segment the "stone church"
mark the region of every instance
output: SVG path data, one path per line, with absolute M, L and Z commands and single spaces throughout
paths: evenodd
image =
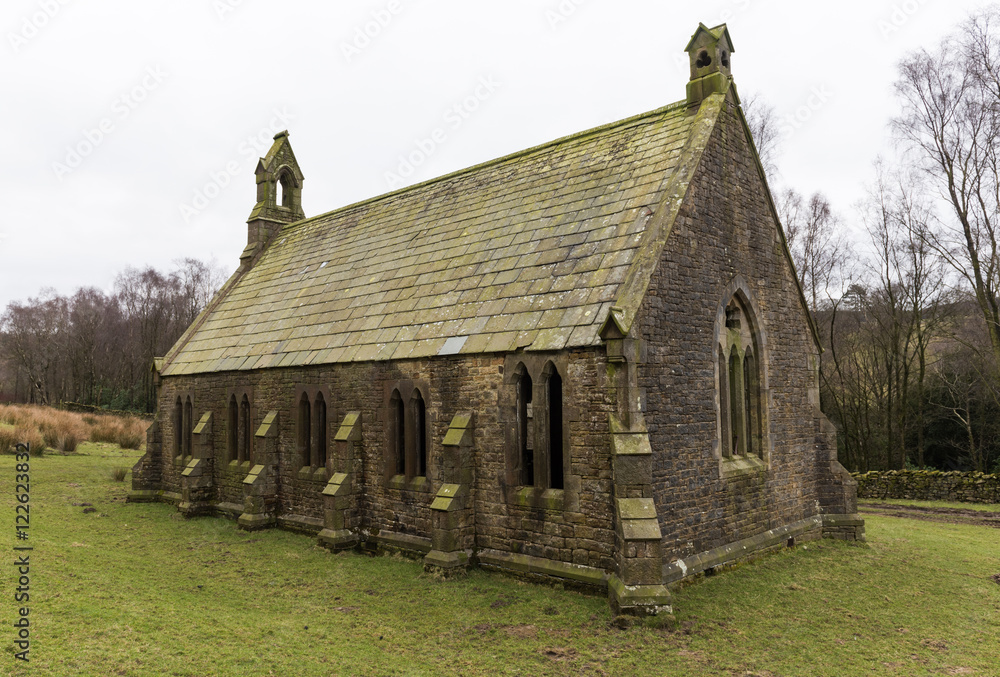
M 134 467 L 131 500 L 175 502 L 182 514 L 231 516 L 244 529 L 279 527 L 313 534 L 326 548 L 405 552 L 423 559 L 426 567 L 446 572 L 477 566 L 605 590 L 616 613 L 653 614 L 670 609 L 670 585 L 764 552 L 823 537 L 863 540 L 864 524 L 856 513 L 856 485 L 837 460 L 835 430 L 819 410 L 818 370 L 820 347 L 730 72 L 732 45 L 726 26 L 699 27 L 688 46 L 692 71 L 686 98 L 668 106 L 308 219 L 300 207 L 304 177 L 284 131 L 256 167 L 257 196 L 239 269 L 166 356 L 154 362 L 160 402 L 144 456 Z

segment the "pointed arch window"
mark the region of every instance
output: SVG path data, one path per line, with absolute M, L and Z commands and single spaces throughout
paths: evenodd
M 747 440 L 748 452 L 764 458 L 764 445 L 762 399 L 760 381 L 760 374 L 753 351 L 749 349 L 744 359 L 744 372 L 747 413 L 746 417 L 748 433 Z
M 547 443 L 549 479 L 548 486 L 554 489 L 563 489 L 564 483 L 563 450 L 563 409 L 562 380 L 557 370 L 550 364 L 551 370 L 548 374 L 546 392 L 548 445 Z
M 320 392 L 315 395 L 314 407 L 312 440 L 313 444 L 312 457 L 312 465 L 316 467 L 325 467 L 327 462 L 327 410 L 326 401 L 322 392 Z
M 232 461 L 239 461 L 239 410 L 235 394 L 231 395 L 229 399 L 227 410 L 227 460 Z
M 297 451 L 303 466 L 310 466 L 311 458 L 310 442 L 312 425 L 311 416 L 311 410 L 308 396 L 305 392 L 299 397 L 297 420 Z
M 251 424 L 251 409 L 249 397 L 245 392 L 241 398 L 240 411 L 240 451 L 239 460 L 241 463 L 251 460 L 251 455 L 252 431 Z
M 177 397 L 175 402 L 172 422 L 174 431 L 173 444 L 173 453 L 174 457 L 182 457 L 184 454 L 184 415 L 183 402 L 181 397 Z
M 429 473 L 429 443 L 426 401 L 424 395 L 427 390 L 424 384 L 418 386 L 409 381 L 400 381 L 392 386 L 392 390 L 386 403 L 386 418 L 385 479 L 392 482 L 398 488 L 419 488 L 430 487 L 425 481 Z
M 426 476 L 427 458 L 426 427 L 426 407 L 419 389 L 414 389 L 411 397 L 410 406 L 412 425 L 412 440 L 413 452 L 412 473 L 408 472 L 406 474 L 414 476 Z
M 329 391 L 322 387 L 309 387 L 301 386 L 296 389 L 296 403 L 293 412 L 296 424 L 295 435 L 295 452 L 301 468 L 314 470 L 326 468 L 328 457 L 328 431 L 329 427 L 328 410 Z
M 720 330 L 718 349 L 718 386 L 720 449 L 723 458 L 756 458 L 764 461 L 766 455 L 764 430 L 766 415 L 763 405 L 759 357 L 760 353 L 760 338 L 745 302 L 739 295 L 734 295 L 725 308 L 724 324 Z
M 392 393 L 389 406 L 390 416 L 390 445 L 391 465 L 394 469 L 394 475 L 406 475 L 405 459 L 406 455 L 405 448 L 406 432 L 405 427 L 405 413 L 402 398 L 397 388 Z
M 192 455 L 193 443 L 193 405 L 191 397 L 187 396 L 184 403 L 183 422 L 183 445 L 182 454 L 187 457 Z
M 283 207 L 288 208 L 292 207 L 293 197 L 293 192 L 294 180 L 289 171 L 283 170 L 279 175 L 276 184 L 276 204 Z
M 523 364 L 518 366 L 518 372 L 516 376 L 516 413 L 517 421 L 518 469 L 519 483 L 524 486 L 534 486 L 534 429 L 532 399 L 532 380 Z

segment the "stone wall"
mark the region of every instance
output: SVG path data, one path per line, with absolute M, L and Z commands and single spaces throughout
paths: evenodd
M 835 461 L 835 440 L 819 411 L 814 373 L 818 352 L 788 259 L 758 171 L 736 112 L 724 110 L 672 231 L 639 318 L 648 356 L 639 376 L 646 403 L 645 417 L 655 455 L 653 471 L 656 502 L 663 533 L 666 562 L 691 557 L 815 516 L 817 512 L 854 513 L 844 494 L 853 496 L 853 484 Z M 767 410 L 763 458 L 748 459 L 747 463 L 728 463 L 719 452 L 718 329 L 727 303 L 737 291 L 745 296 L 758 329 L 762 399 Z M 846 492 L 820 491 L 831 485 L 847 482 Z
M 932 470 L 908 470 L 859 473 L 852 474 L 858 484 L 858 497 L 868 499 L 899 499 L 943 501 L 994 504 L 1000 504 L 1000 475 L 975 472 L 948 472 Z
M 244 479 L 257 458 L 241 464 L 228 458 L 227 434 L 228 398 L 232 392 L 249 392 L 252 405 L 251 429 L 255 431 L 269 411 L 278 411 L 277 520 L 282 527 L 318 532 L 324 523 L 324 490 L 328 480 L 339 471 L 332 443 L 345 414 L 360 411 L 362 459 L 355 494 L 360 532 L 398 542 L 401 547 L 425 552 L 431 548 L 433 517 L 430 506 L 444 481 L 442 442 L 456 413 L 471 412 L 474 418 L 472 453 L 474 481 L 469 493 L 474 512 L 474 547 L 608 570 L 613 569 L 610 453 L 606 429 L 612 404 L 606 383 L 603 350 L 579 350 L 556 354 L 533 354 L 522 359 L 543 364 L 551 360 L 560 372 L 564 386 L 565 490 L 536 493 L 508 486 L 506 432 L 514 423 L 504 419 L 504 403 L 513 397 L 514 386 L 504 375 L 518 360 L 501 356 L 459 356 L 395 362 L 339 364 L 312 368 L 278 369 L 163 378 L 157 422 L 162 435 L 157 458 L 144 458 L 143 465 L 163 467 L 158 489 L 162 497 L 177 501 L 183 492 L 182 474 L 189 460 L 173 458 L 174 422 L 171 414 L 176 397 L 192 396 L 195 422 L 207 411 L 213 412 L 213 501 L 217 513 L 230 515 L 244 500 Z M 427 481 L 386 482 L 387 403 L 395 384 L 406 381 L 420 388 L 426 404 L 428 439 Z M 327 438 L 330 442 L 327 469 L 304 469 L 297 449 L 297 393 L 303 387 L 322 387 L 327 394 Z

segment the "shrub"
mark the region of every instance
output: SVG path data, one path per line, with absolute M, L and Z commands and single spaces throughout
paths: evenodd
M 117 467 L 113 469 L 111 475 L 112 479 L 117 482 L 123 482 L 128 473 L 129 469 L 125 467 Z
M 98 443 L 117 443 L 120 427 L 118 420 L 107 416 L 102 416 L 97 421 L 90 429 L 88 436 L 90 441 Z
M 46 447 L 66 452 L 75 452 L 79 443 L 87 440 L 118 445 L 125 449 L 140 450 L 145 440 L 145 433 L 149 423 L 142 419 L 132 416 L 122 418 L 114 415 L 85 415 L 38 406 L 16 406 L 0 405 L 0 420 L 20 429 L 33 431 L 38 436 L 31 438 L 39 441 L 32 443 L 32 448 L 42 452 Z
M 26 427 L 31 424 L 32 418 L 27 408 L 23 407 L 2 405 L 0 408 L 0 422 L 15 426 Z
M 19 443 L 29 445 L 30 451 L 33 456 L 41 456 L 44 452 L 45 446 L 44 439 L 36 428 L 16 427 L 12 431 L 13 441 L 8 444 L 8 451 L 12 451 L 15 445 Z
M 75 452 L 79 443 L 79 439 L 75 432 L 69 432 L 59 438 L 57 447 L 60 451 L 67 452 Z
M 59 448 L 59 443 L 61 436 L 60 431 L 54 426 L 47 422 L 43 422 L 38 429 L 42 436 L 45 446 L 51 448 Z
M 136 418 L 128 418 L 123 420 L 122 425 L 117 442 L 123 449 L 139 450 L 145 440 L 146 435 L 147 423 L 140 419 Z
M 0 429 L 0 453 L 7 453 L 12 451 L 15 444 L 19 442 L 15 433 L 15 429 L 7 426 L 2 426 Z

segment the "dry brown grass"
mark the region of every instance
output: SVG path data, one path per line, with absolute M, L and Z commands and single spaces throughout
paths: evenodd
M 15 433 L 15 428 L 5 425 L 0 427 L 0 453 L 8 453 L 19 441 Z
M 20 405 L 0 405 L 0 422 L 19 429 L 22 435 L 30 435 L 33 449 L 42 450 L 47 447 L 65 452 L 74 452 L 80 442 L 87 441 L 116 444 L 125 449 L 139 450 L 143 445 L 148 422 L 135 417 L 121 417 L 109 415 L 81 414 L 59 410 L 48 407 Z M 6 438 L 13 434 L 10 428 L 0 428 L 6 437 L 0 437 L 0 453 L 2 453 Z

